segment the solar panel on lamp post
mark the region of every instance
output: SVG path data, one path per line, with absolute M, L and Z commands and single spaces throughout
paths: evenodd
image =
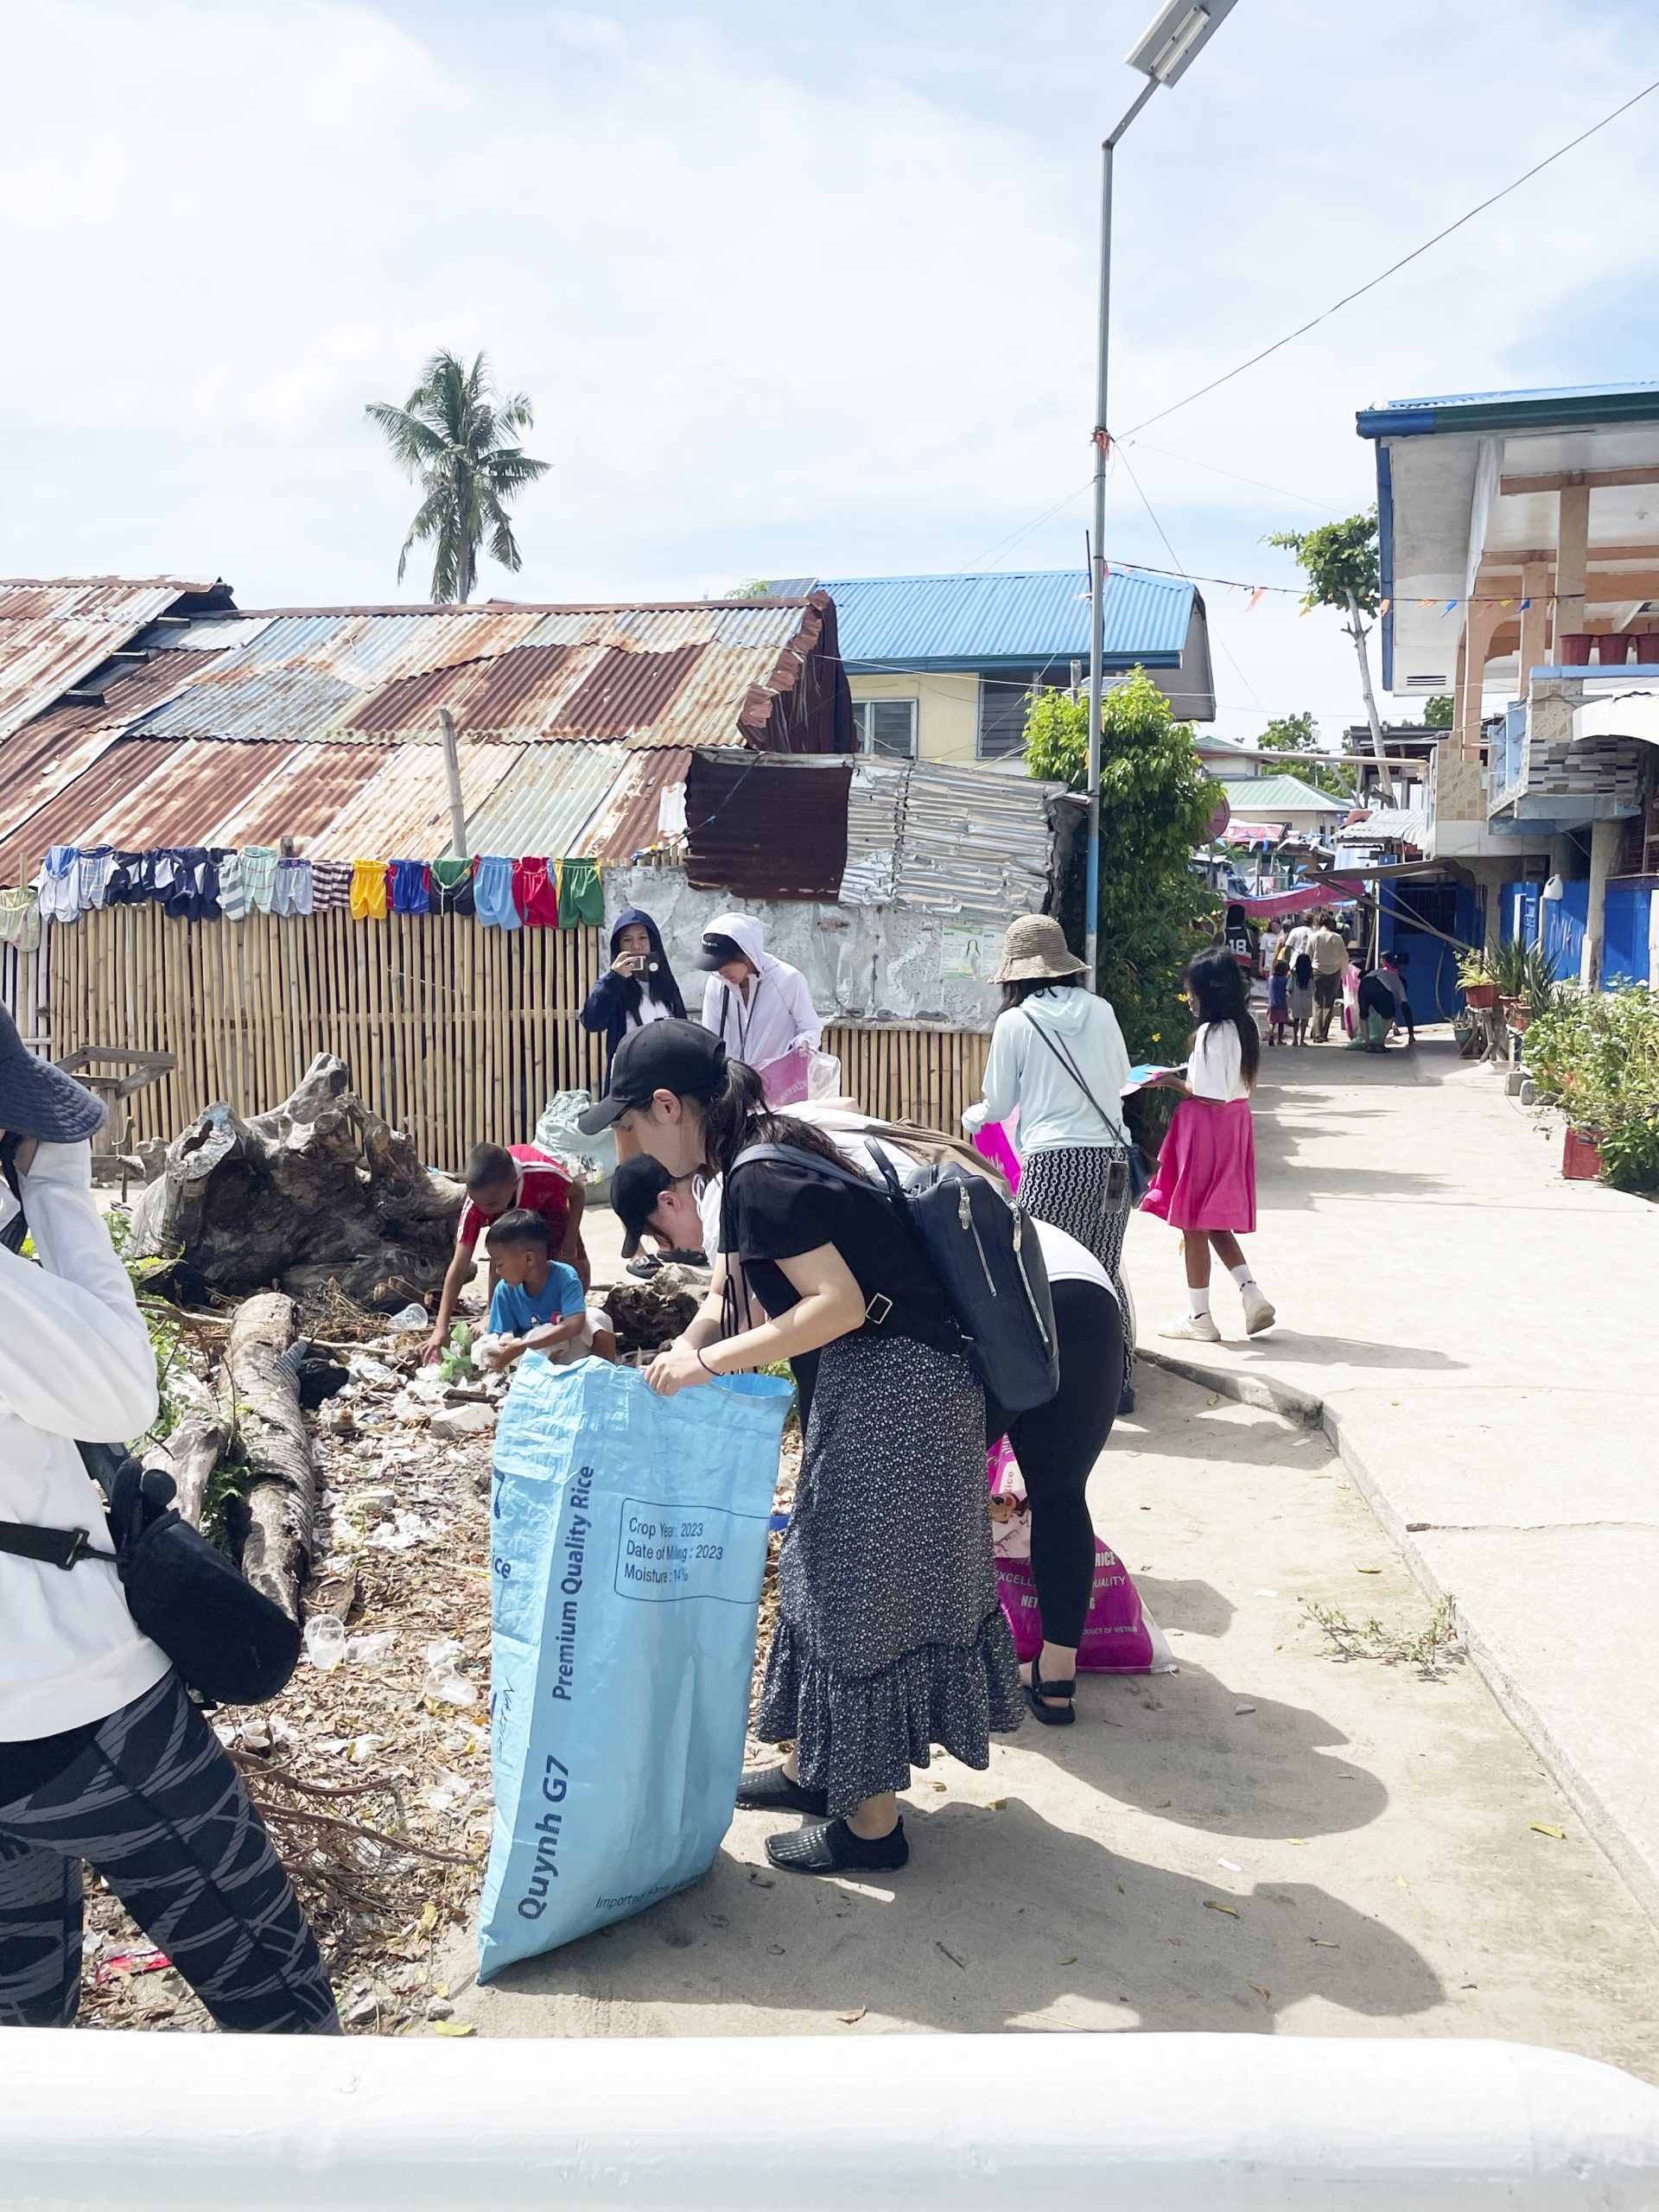
M 1090 550 L 1090 639 L 1087 769 L 1088 813 L 1085 950 L 1088 988 L 1097 989 L 1099 897 L 1100 751 L 1103 685 L 1105 488 L 1109 442 L 1107 429 L 1114 155 L 1118 142 L 1159 86 L 1176 84 L 1232 7 L 1236 0 L 1169 0 L 1127 58 L 1128 65 L 1144 73 L 1147 81 L 1102 145 L 1101 245 L 1092 541 Z

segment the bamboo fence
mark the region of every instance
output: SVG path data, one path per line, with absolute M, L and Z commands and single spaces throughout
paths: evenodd
M 384 922 L 355 922 L 344 909 L 294 920 L 253 912 L 242 923 L 176 921 L 148 904 L 91 911 L 70 925 L 49 925 L 41 956 L 47 982 L 17 975 L 20 1026 L 37 989 L 54 1058 L 92 1043 L 175 1054 L 178 1067 L 132 1100 L 136 1141 L 172 1138 L 212 1103 L 226 1103 L 244 1117 L 280 1105 L 318 1053 L 334 1053 L 350 1067 L 355 1089 L 390 1124 L 410 1131 L 429 1164 L 454 1173 L 479 1140 L 527 1141 L 545 1103 L 559 1090 L 598 1089 L 604 1078 L 605 1040 L 582 1029 L 578 1013 L 605 963 L 598 930 L 484 929 L 469 917 L 390 915 Z M 836 1025 L 825 1031 L 824 1049 L 841 1056 L 845 1089 L 871 1112 L 954 1129 L 962 1109 L 977 1096 L 989 1039 L 964 1031 Z

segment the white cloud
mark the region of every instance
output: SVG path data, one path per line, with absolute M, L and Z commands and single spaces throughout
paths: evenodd
M 707 590 L 753 574 L 966 566 L 1086 483 L 1093 326 L 1093 141 L 1131 80 L 1096 57 L 1126 48 L 1144 0 L 1050 0 L 1028 10 L 916 4 L 892 28 L 864 1 L 774 37 L 766 10 L 532 9 L 419 24 L 415 12 L 315 0 L 0 0 L 9 67 L 0 123 L 0 289 L 12 340 L 0 353 L 0 572 L 222 569 L 247 603 L 388 599 L 411 498 L 360 416 L 365 398 L 401 396 L 433 345 L 485 346 L 539 410 L 534 444 L 556 467 L 521 508 L 522 577 L 486 570 L 485 589 L 539 598 Z M 1639 26 L 1633 8 L 1545 0 L 1322 11 L 1316 39 L 1298 0 L 1244 0 L 1199 66 L 1137 123 L 1120 159 L 1115 424 L 1134 423 L 1304 317 L 1612 104 Z M 1641 372 L 1611 334 L 1562 326 L 1586 287 L 1635 282 L 1653 255 L 1633 218 L 1653 186 L 1653 131 L 1632 118 L 1364 302 L 1215 397 L 1157 426 L 1128 457 L 1182 558 L 1197 572 L 1289 576 L 1259 537 L 1319 511 L 1193 466 L 1204 462 L 1348 507 L 1370 497 L 1370 456 L 1351 433 L 1355 405 L 1407 391 L 1528 382 L 1535 354 L 1586 378 Z M 1330 620 L 1211 592 L 1227 728 L 1306 703 L 1335 724 L 1357 710 L 1351 652 Z M 995 556 L 998 565 L 1080 563 L 1086 496 Z M 1107 543 L 1117 558 L 1168 559 L 1120 471 Z

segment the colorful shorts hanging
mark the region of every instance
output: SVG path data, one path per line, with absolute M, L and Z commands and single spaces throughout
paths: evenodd
M 350 906 L 353 870 L 350 865 L 344 862 L 314 860 L 311 864 L 314 910 L 318 912 L 346 908 Z
M 604 920 L 604 898 L 597 861 L 590 858 L 565 858 L 559 868 L 558 925 L 565 928 L 579 926 L 601 927 Z
M 83 849 L 79 855 L 75 879 L 77 902 L 81 912 L 104 907 L 115 857 L 111 848 Z
M 350 893 L 351 911 L 354 920 L 386 919 L 388 912 L 388 867 L 385 861 L 358 860 L 353 863 Z
M 220 912 L 223 918 L 232 923 L 240 923 L 245 919 L 250 906 L 243 872 L 241 854 L 231 851 L 220 862 L 219 868 L 219 896 Z
M 476 914 L 480 925 L 515 930 L 520 927 L 522 918 L 513 899 L 514 863 L 501 856 L 482 856 L 477 862 L 474 880 Z
M 274 910 L 275 878 L 279 856 L 276 849 L 257 846 L 247 846 L 240 853 L 240 869 L 247 904 L 262 912 L 270 912 Z
M 430 911 L 427 864 L 423 861 L 404 859 L 391 861 L 389 867 L 390 904 L 393 912 L 408 914 L 424 914 Z
M 281 918 L 310 917 L 314 911 L 314 889 L 313 864 L 303 857 L 288 856 L 278 860 L 274 882 L 272 912 Z
M 32 886 L 0 890 L 0 942 L 12 945 L 23 953 L 37 950 L 41 941 L 41 913 L 36 893 Z
M 118 850 L 113 855 L 111 872 L 105 886 L 105 904 L 111 906 L 143 904 L 149 899 L 153 892 L 154 855 Z
M 474 862 L 470 860 L 451 857 L 436 860 L 430 864 L 430 899 L 433 912 L 473 916 L 476 912 L 474 880 Z
M 513 899 L 526 925 L 557 928 L 560 918 L 558 893 L 546 858 L 523 857 L 514 862 L 512 874 Z
M 45 918 L 60 922 L 72 922 L 78 918 L 80 910 L 75 887 L 79 855 L 77 848 L 60 844 L 50 849 L 36 882 L 40 912 Z

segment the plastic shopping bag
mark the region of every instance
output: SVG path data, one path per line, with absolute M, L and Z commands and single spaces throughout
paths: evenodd
M 1017 1192 L 1020 1178 L 1021 1165 L 1014 1143 L 1018 1111 L 1017 1107 L 1007 1121 L 985 1123 L 975 1134 L 972 1141 L 976 1149 L 1007 1177 L 1011 1191 Z
M 629 1915 L 696 1880 L 709 1867 L 731 1821 L 745 1743 L 758 1610 L 784 1418 L 792 1398 L 790 1383 L 770 1376 L 733 1376 L 664 1399 L 649 1390 L 639 1371 L 591 1359 L 563 1369 L 533 1356 L 524 1361 L 507 1398 L 496 1441 L 492 1534 L 493 1618 L 491 1744 L 497 1815 L 481 1908 L 480 1979 Z
M 1079 1672 L 1163 1673 L 1177 1670 L 1166 1641 L 1142 1602 L 1127 1567 L 1098 1536 L 1090 1602 L 1078 1650 Z M 993 1526 L 994 1559 L 999 1596 L 1020 1662 L 1033 1661 L 1039 1655 L 1045 1637 L 1030 1560 L 1029 1509 L 1017 1459 L 1005 1437 L 988 1453 L 988 1484 Z
M 559 1162 L 576 1179 L 590 1186 L 607 1183 L 614 1173 L 617 1161 L 615 1133 L 608 1128 L 594 1136 L 583 1135 L 578 1126 L 580 1117 L 594 1103 L 589 1091 L 579 1090 L 556 1093 L 537 1124 L 533 1140 L 537 1148 Z

